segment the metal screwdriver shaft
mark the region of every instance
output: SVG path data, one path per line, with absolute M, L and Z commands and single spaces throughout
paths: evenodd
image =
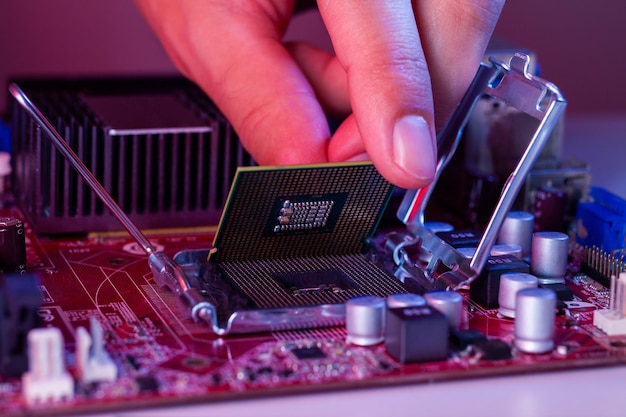
M 201 296 L 197 290 L 190 285 L 183 269 L 164 253 L 157 250 L 131 220 L 74 152 L 63 138 L 36 106 L 32 102 L 20 87 L 13 83 L 9 87 L 9 91 L 16 100 L 29 114 L 52 142 L 58 150 L 79 174 L 129 233 L 149 256 L 149 264 L 158 285 L 167 287 L 177 295 L 183 307 L 195 321 L 204 321 L 216 328 L 214 307 Z
M 14 83 L 9 85 L 9 90 L 12 95 L 23 108 L 27 111 L 53 143 L 58 150 L 81 176 L 128 232 L 141 246 L 148 255 L 155 253 L 155 248 L 131 220 L 69 146 L 52 125 L 26 95 L 21 88 Z

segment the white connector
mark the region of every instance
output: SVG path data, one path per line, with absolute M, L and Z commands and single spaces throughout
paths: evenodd
M 614 275 L 611 278 L 611 284 L 608 309 L 594 311 L 593 324 L 609 336 L 626 334 L 626 272 L 621 272 L 617 281 Z
M 65 398 L 72 398 L 74 394 L 74 380 L 65 368 L 64 359 L 64 343 L 62 333 L 58 328 L 50 327 L 46 328 L 33 329 L 27 335 L 28 345 L 29 371 L 22 376 L 22 395 L 29 404 L 53 400 L 57 401 Z
M 117 377 L 117 367 L 104 348 L 103 330 L 101 324 L 93 316 L 90 321 L 91 336 L 84 327 L 77 328 L 76 341 L 76 369 L 78 378 L 82 383 L 86 383 L 108 381 L 114 381 Z

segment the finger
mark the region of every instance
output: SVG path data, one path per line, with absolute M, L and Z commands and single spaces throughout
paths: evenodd
M 324 113 L 308 81 L 281 42 L 281 37 L 291 14 L 292 2 L 273 3 L 259 0 L 254 2 L 224 1 L 182 2 L 172 0 L 142 3 L 143 11 L 178 67 L 211 97 L 229 120 L 239 135 L 243 144 L 260 164 L 281 164 L 322 162 L 327 159 L 326 150 L 330 134 Z
M 468 87 L 485 52 L 486 47 L 504 3 L 504 0 L 470 0 L 466 1 L 450 0 L 420 0 L 414 2 L 415 15 L 430 72 L 435 104 L 435 116 L 437 127 L 442 127 Z
M 433 103 L 429 74 L 410 2 L 346 0 L 341 1 L 319 0 L 318 5 L 323 19 L 329 31 L 337 57 L 347 74 L 350 99 L 357 127 L 365 148 L 381 174 L 397 185 L 408 188 L 418 188 L 430 182 L 434 176 L 435 154 Z M 349 139 L 340 137 L 338 132 L 331 140 L 350 143 Z
M 336 162 L 354 160 L 367 160 L 371 159 L 367 153 L 359 132 L 354 115 L 350 115 L 340 125 L 334 135 L 329 145 L 328 152 L 330 162 Z
M 313 88 L 320 103 L 327 114 L 344 117 L 348 115 L 351 111 L 347 86 L 347 79 L 346 74 L 334 54 L 306 43 L 300 42 L 294 42 L 286 45 L 286 46 Z

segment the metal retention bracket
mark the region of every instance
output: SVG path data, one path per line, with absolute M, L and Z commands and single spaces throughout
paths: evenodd
M 428 261 L 424 273 L 432 288 L 456 290 L 471 283 L 481 272 L 489 256 L 501 226 L 516 197 L 532 167 L 555 127 L 566 106 L 565 100 L 555 85 L 529 73 L 530 58 L 526 54 L 515 53 L 507 63 L 491 58 L 491 66 L 482 63 L 470 86 L 448 122 L 437 137 L 438 159 L 434 181 L 429 186 L 416 190 L 407 190 L 397 214 L 399 219 L 406 224 L 411 240 L 399 245 L 396 252 L 409 245 L 418 244 L 421 251 L 426 253 Z M 442 172 L 454 153 L 460 141 L 462 131 L 473 109 L 481 97 L 491 97 L 499 100 L 539 121 L 537 128 L 516 167 L 507 179 L 499 200 L 475 252 L 471 259 L 466 258 L 424 226 L 424 212 L 434 188 Z M 434 270 L 441 262 L 451 270 L 434 278 Z M 393 258 L 406 262 L 407 258 L 395 253 Z M 415 269 L 415 265 L 407 265 L 407 269 Z

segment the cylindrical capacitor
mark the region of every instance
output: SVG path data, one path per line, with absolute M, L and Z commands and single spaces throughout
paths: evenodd
M 519 211 L 511 211 L 508 214 L 500 229 L 497 242 L 501 244 L 516 244 L 521 246 L 523 259 L 529 259 L 531 252 L 532 238 L 534 230 L 534 219 L 533 215 L 527 212 Z
M 501 274 L 498 298 L 499 308 L 499 313 L 504 316 L 514 318 L 515 316 L 515 305 L 517 292 L 526 288 L 536 288 L 538 285 L 538 280 L 534 275 L 523 273 L 506 273 L 508 274 Z
M 423 294 L 427 304 L 434 308 L 446 316 L 452 328 L 459 328 L 463 320 L 463 298 L 457 291 L 431 291 Z
M 519 259 L 523 259 L 523 251 L 521 245 L 517 244 L 510 243 L 508 244 L 498 244 L 494 245 L 490 253 L 492 257 L 493 256 L 512 255 Z
M 375 296 L 362 296 L 349 299 L 346 304 L 346 318 L 347 342 L 353 344 L 363 346 L 368 346 L 378 344 L 384 340 L 384 332 L 385 310 L 386 304 L 384 298 Z
M 386 302 L 388 308 L 398 308 L 415 307 L 422 306 L 426 304 L 425 298 L 417 294 L 409 293 L 400 293 L 396 294 L 393 294 L 387 297 Z
M 22 221 L 16 218 L 2 217 L 0 219 L 0 269 L 7 273 L 24 273 L 26 270 L 26 249 L 24 225 Z
M 564 276 L 566 272 L 569 243 L 569 236 L 560 232 L 537 232 L 533 234 L 532 245 L 531 260 L 530 264 L 531 268 L 531 273 L 536 276 L 541 284 L 545 284 L 560 283 L 564 282 Z
M 553 349 L 554 345 L 553 339 L 555 326 L 556 300 L 556 296 L 554 292 L 550 290 L 542 288 L 526 288 L 517 292 L 515 307 L 516 312 L 515 317 L 514 344 L 521 352 L 538 354 L 547 352 Z
M 490 254 L 492 256 L 511 255 L 517 257 L 518 259 L 522 259 L 522 250 L 520 245 L 514 244 L 497 244 L 492 247 Z M 474 256 L 476 249 L 475 247 L 464 247 L 462 248 L 458 248 L 456 249 L 460 254 L 466 258 L 471 258 Z

